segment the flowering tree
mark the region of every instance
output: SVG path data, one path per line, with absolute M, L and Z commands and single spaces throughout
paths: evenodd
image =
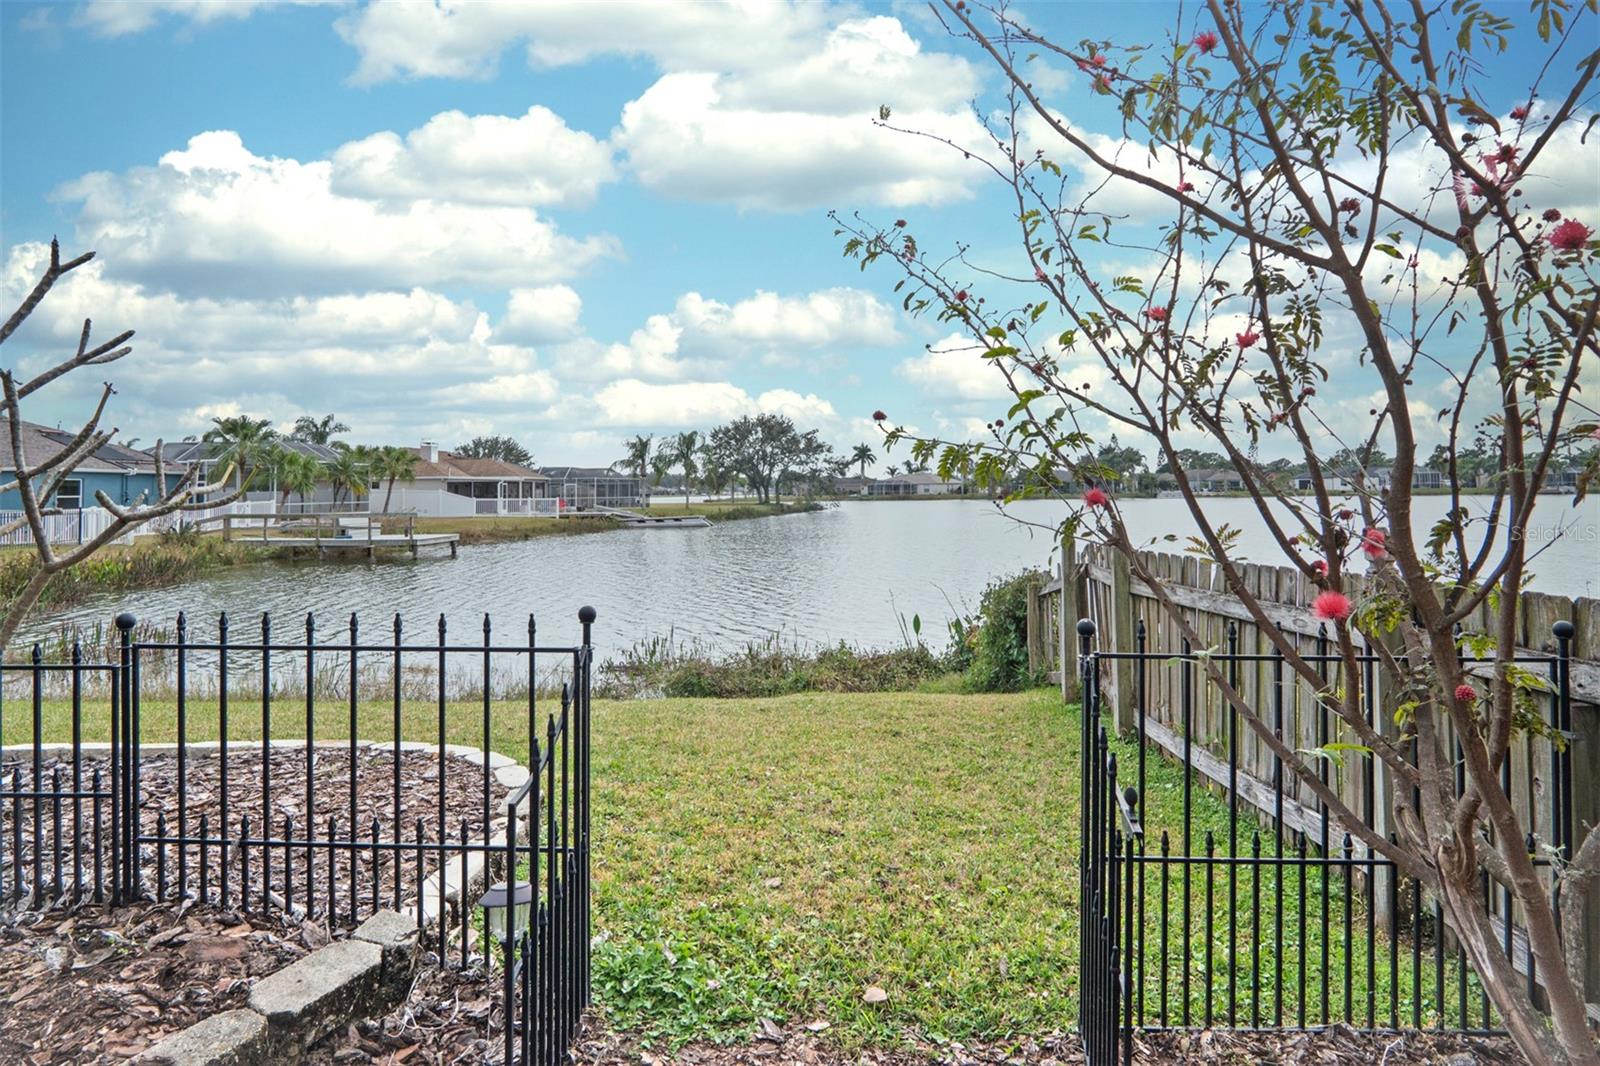
M 1594 3 L 1575 13 L 1564 0 L 1536 0 L 1531 27 L 1517 29 L 1498 6 L 1289 1 L 1254 6 L 1208 0 L 1160 42 L 1052 41 L 1007 7 L 943 0 L 936 13 L 1004 76 L 1005 99 L 984 115 L 987 143 L 950 143 L 1002 182 L 1020 245 L 1011 268 L 923 246 L 905 219 L 886 225 L 835 215 L 848 257 L 897 270 L 906 309 L 958 328 L 1007 385 L 1014 402 L 983 441 L 922 438 L 876 414 L 890 439 L 983 487 L 1021 484 L 1012 495 L 1067 499 L 1066 528 L 1119 551 L 1196 646 L 1205 644 L 1141 560 L 1099 455 L 1107 431 L 1154 445 L 1200 531 L 1200 543 L 1261 631 L 1332 712 L 1363 757 L 1382 761 L 1393 778 L 1395 842 L 1371 828 L 1319 777 L 1313 760 L 1273 732 L 1211 662 L 1204 667 L 1246 724 L 1346 829 L 1437 897 L 1512 1036 L 1532 1061 L 1600 1062 L 1582 1003 L 1584 898 L 1600 873 L 1600 832 L 1590 827 L 1542 872 L 1499 774 L 1517 734 L 1543 728 L 1513 662 L 1535 502 L 1557 456 L 1592 442 L 1597 421 L 1579 386 L 1596 365 L 1597 243 L 1582 216 L 1594 209 L 1588 106 L 1596 73 Z M 1319 588 L 1313 612 L 1331 627 L 1346 683 L 1330 690 L 1246 584 L 1233 530 L 1215 520 L 1185 472 L 1184 451 L 1221 448 L 1283 557 Z M 1514 893 L 1549 1004 L 1542 1016 L 1496 938 L 1480 884 L 1484 870 Z M 1035 85 L 1036 63 L 1075 66 L 1120 139 L 1069 122 Z M 1451 493 L 1446 520 L 1420 532 L 1413 523 L 1412 475 L 1436 441 Z M 1484 59 L 1511 47 L 1534 54 L 1518 104 L 1497 115 L 1484 100 Z M 1357 655 L 1379 655 L 1388 686 L 1405 693 L 1394 736 L 1367 723 Z M 1470 681 L 1455 631 L 1485 607 L 1494 624 L 1468 641 L 1496 667 L 1484 693 Z M 1357 414 L 1318 395 L 1338 360 L 1376 391 Z M 1490 455 L 1486 514 L 1463 502 L 1460 463 Z M 1565 190 L 1545 175 L 1571 153 L 1589 153 L 1587 188 Z M 1283 473 L 1285 455 L 1305 468 L 1309 492 L 1294 492 Z M 1386 478 L 1372 473 L 1379 453 L 1395 457 Z M 1596 471 L 1592 453 L 1578 495 Z
M 101 423 L 114 388 L 104 383 L 92 412 L 66 445 L 46 455 L 29 454 L 22 429 L 24 400 L 72 372 L 117 361 L 132 352 L 127 343 L 134 331 L 128 329 L 106 342 L 90 347 L 91 322 L 86 319 L 74 354 L 30 376 L 10 367 L 0 367 L 0 433 L 4 433 L 12 461 L 6 477 L 0 479 L 0 493 L 16 491 L 21 501 L 21 517 L 0 524 L 0 536 L 26 526 L 30 531 L 38 566 L 18 597 L 0 607 L 0 654 L 9 645 L 18 627 L 56 575 L 144 524 L 172 513 L 229 503 L 244 491 L 244 483 L 229 493 L 201 502 L 195 500 L 198 467 L 169 482 L 159 439 L 154 450 L 157 495 L 122 506 L 100 491 L 95 500 L 112 516 L 104 531 L 66 550 L 49 544 L 44 518 L 61 512 L 51 502 L 58 487 L 86 460 L 115 437 L 116 427 L 102 428 Z M 63 263 L 57 241 L 51 241 L 49 265 L 36 285 L 0 328 L 0 344 L 4 344 L 27 319 L 64 275 L 93 259 L 92 251 Z M 232 476 L 231 468 L 216 481 L 224 485 Z

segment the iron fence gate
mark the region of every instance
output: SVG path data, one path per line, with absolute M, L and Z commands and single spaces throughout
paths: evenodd
M 1198 668 L 1206 658 L 1238 689 L 1239 670 L 1261 669 L 1271 678 L 1272 705 L 1257 712 L 1282 737 L 1326 745 L 1334 739 L 1328 711 L 1315 700 L 1292 707 L 1281 655 L 1240 654 L 1233 634 L 1221 648 L 1196 651 L 1186 643 L 1175 652 L 1148 650 L 1141 623 L 1135 652 L 1096 652 L 1094 623 L 1078 622 L 1082 690 L 1080 876 L 1080 1030 L 1090 1064 L 1132 1062 L 1135 1032 L 1175 1029 L 1309 1029 L 1340 1023 L 1366 1030 L 1432 1029 L 1483 1035 L 1504 1030 L 1439 904 L 1390 860 L 1330 822 L 1327 807 L 1307 802 L 1275 756 L 1264 780 L 1246 765 L 1238 716 L 1230 704 L 1210 723 L 1221 744 L 1196 742 L 1198 717 L 1211 712 Z M 1551 744 L 1547 765 L 1504 770 L 1501 784 L 1533 813 L 1527 846 L 1536 866 L 1554 874 L 1555 856 L 1570 854 L 1575 832 L 1572 757 L 1566 745 Z M 1555 628 L 1555 654 L 1518 657 L 1522 668 L 1539 667 L 1546 684 L 1544 723 L 1552 736 L 1571 736 L 1570 624 Z M 1507 889 L 1483 875 L 1484 902 L 1502 936 L 1502 945 L 1537 1001 L 1538 973 Z M 1108 734 L 1101 673 L 1118 660 L 1133 664 L 1134 728 L 1120 738 Z M 1147 703 L 1156 671 L 1171 671 L 1162 690 L 1172 694 L 1182 727 L 1157 744 Z M 1341 772 L 1364 776 L 1356 809 L 1368 826 L 1378 826 L 1371 761 Z M 1316 653 L 1301 653 L 1336 687 L 1342 659 L 1321 640 Z M 1357 655 L 1357 669 L 1371 673 L 1376 656 Z M 1381 726 L 1369 699 L 1368 723 Z
M 444 964 L 481 968 L 500 984 L 504 1062 L 560 1062 L 590 999 L 590 759 L 593 608 L 580 610 L 580 641 L 541 645 L 533 618 L 513 641 L 497 636 L 487 616 L 471 640 L 453 639 L 442 615 L 422 639 L 410 639 L 399 615 L 373 640 L 353 614 L 335 633 L 322 631 L 311 614 L 285 635 L 265 613 L 246 635 L 223 614 L 212 632 L 197 638 L 181 614 L 170 631 L 150 631 L 123 614 L 107 647 L 88 649 L 75 642 L 55 656 L 35 645 L 27 662 L 0 665 L 0 907 L 12 909 L 186 899 L 245 910 L 275 908 L 334 927 L 352 927 L 384 906 L 412 913 L 427 948 Z M 525 885 L 530 898 L 501 938 L 492 937 L 477 905 L 484 886 L 496 880 Z

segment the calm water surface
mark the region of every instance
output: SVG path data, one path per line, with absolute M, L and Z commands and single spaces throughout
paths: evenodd
M 510 642 L 525 634 L 528 612 L 537 615 L 543 643 L 576 640 L 576 609 L 587 602 L 599 610 L 596 638 L 602 658 L 652 636 L 727 651 L 774 634 L 803 645 L 841 640 L 866 647 L 899 643 L 902 620 L 920 614 L 926 638 L 942 645 L 946 619 L 975 609 L 982 590 L 993 578 L 1053 562 L 1051 535 L 1018 522 L 1055 523 L 1064 509 L 1048 500 L 1015 504 L 1009 518 L 984 501 L 849 502 L 815 514 L 722 523 L 706 529 L 633 530 L 461 548 L 459 558 L 435 555 L 413 560 L 274 563 L 217 572 L 183 586 L 94 600 L 34 624 L 33 633 L 57 630 L 63 623 L 101 623 L 121 609 L 133 610 L 142 620 L 169 623 L 181 609 L 199 634 L 209 635 L 221 610 L 246 627 L 264 610 L 274 612 L 275 630 L 286 632 L 313 611 L 325 632 L 340 631 L 351 611 L 360 613 L 365 631 L 386 630 L 395 611 L 404 614 L 408 634 L 430 638 L 440 611 L 463 641 L 478 640 L 485 611 Z M 1600 499 L 1573 509 L 1569 497 L 1542 497 L 1529 538 L 1546 549 L 1533 564 L 1536 588 L 1568 595 L 1600 595 Z M 1122 505 L 1131 529 L 1151 540 L 1195 532 L 1182 500 L 1127 500 Z M 1243 556 L 1275 562 L 1276 551 L 1245 498 L 1211 502 L 1212 519 L 1240 527 Z M 1428 527 L 1447 508 L 1445 497 L 1419 499 L 1418 528 Z

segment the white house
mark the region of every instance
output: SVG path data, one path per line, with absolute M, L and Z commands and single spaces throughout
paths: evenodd
M 865 487 L 865 494 L 869 496 L 912 496 L 939 495 L 959 493 L 963 487 L 960 481 L 942 478 L 935 473 L 915 472 L 869 482 Z
M 376 483 L 371 491 L 375 507 L 381 507 L 387 497 L 389 511 L 448 516 L 557 514 L 558 501 L 548 494 L 549 479 L 537 470 L 502 460 L 467 457 L 441 449 L 426 441 L 421 447 L 409 449 L 418 456 L 413 483 L 396 482 L 391 497 L 387 482 Z

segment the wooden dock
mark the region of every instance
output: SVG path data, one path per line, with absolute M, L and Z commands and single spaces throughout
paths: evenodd
M 417 557 L 423 547 L 448 547 L 451 557 L 457 556 L 459 533 L 420 533 L 415 530 L 415 514 L 361 514 L 347 513 L 313 514 L 273 512 L 261 514 L 234 514 L 219 516 L 224 540 L 256 543 L 267 547 L 313 549 L 321 556 L 331 553 L 361 553 L 373 560 L 380 551 L 401 550 Z M 403 529 L 398 532 L 384 532 L 385 520 Z
M 650 516 L 629 510 L 617 508 L 596 508 L 596 511 L 616 520 L 621 525 L 631 528 L 697 528 L 708 527 L 712 525 L 709 519 L 702 515 Z

